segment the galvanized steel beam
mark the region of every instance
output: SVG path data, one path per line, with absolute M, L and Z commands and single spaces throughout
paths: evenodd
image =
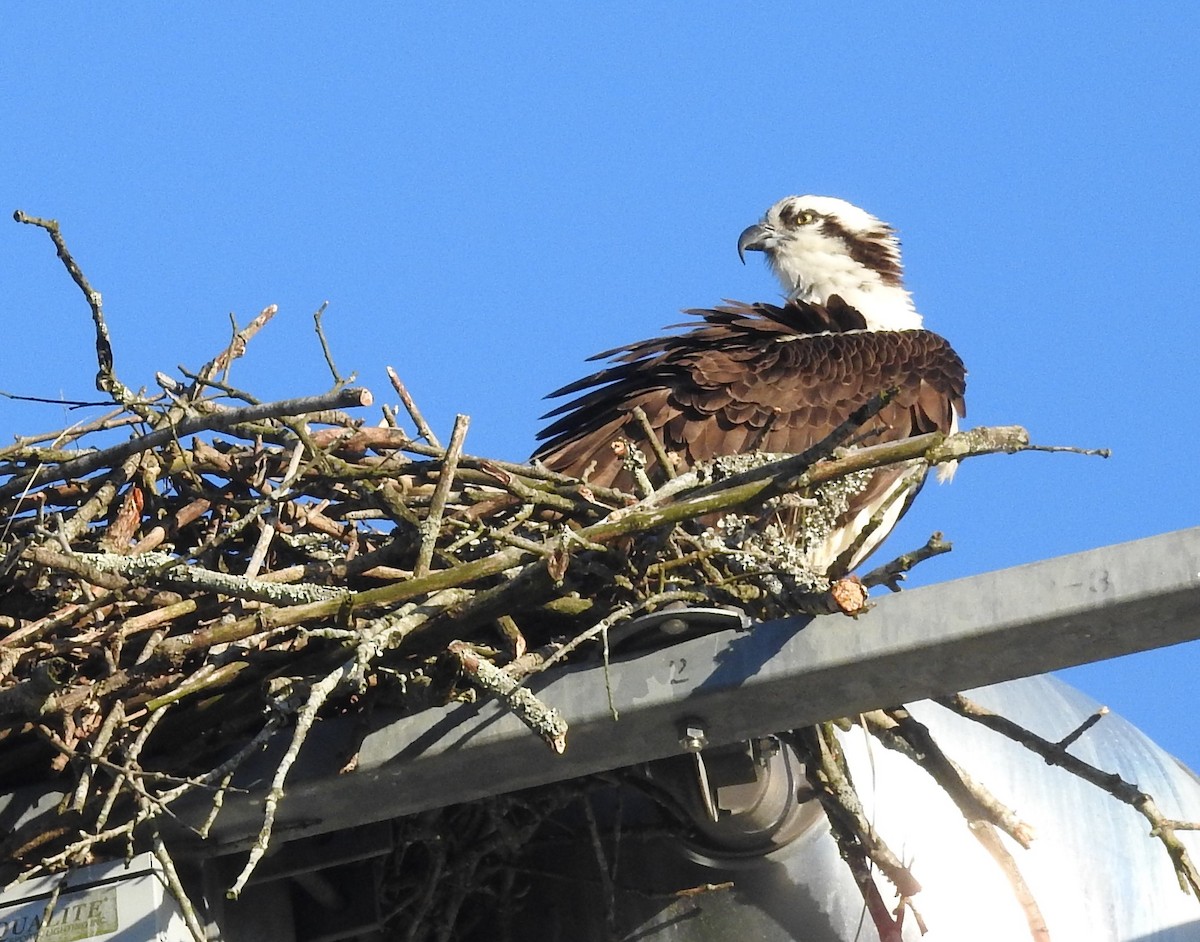
M 569 669 L 530 684 L 540 698 L 559 709 L 570 724 L 567 753 L 556 756 L 515 718 L 494 703 L 455 705 L 381 724 L 362 741 L 356 772 L 336 774 L 347 748 L 348 726 L 322 723 L 305 746 L 277 815 L 276 840 L 315 834 L 633 764 L 680 752 L 681 728 L 700 724 L 710 744 L 721 744 L 854 713 L 1200 638 L 1200 527 L 903 592 L 880 599 L 875 609 L 853 621 L 840 615 L 789 619 L 755 626 L 751 631 L 727 630 L 614 662 L 607 673 L 601 666 Z M 255 798 L 229 797 L 215 825 L 207 854 L 245 845 L 261 824 L 261 790 Z M 610 711 L 609 688 L 619 719 Z

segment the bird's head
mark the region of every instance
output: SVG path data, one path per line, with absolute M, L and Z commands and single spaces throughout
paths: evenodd
M 823 305 L 835 294 L 861 311 L 872 329 L 902 329 L 920 327 L 921 321 L 903 284 L 899 241 L 890 225 L 842 199 L 809 195 L 786 197 L 769 208 L 761 221 L 744 230 L 738 240 L 739 257 L 747 251 L 763 251 L 789 298 Z

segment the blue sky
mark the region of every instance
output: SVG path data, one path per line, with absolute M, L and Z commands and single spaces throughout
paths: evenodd
M 756 258 L 740 266 L 735 237 L 783 194 L 841 195 L 895 224 L 903 236 L 909 284 L 929 326 L 952 340 L 970 368 L 969 422 L 1028 425 L 1038 442 L 1112 447 L 1113 459 L 1028 455 L 971 461 L 950 487 L 929 487 L 889 545 L 899 551 L 941 528 L 957 547 L 913 576 L 919 585 L 1198 524 L 1195 379 L 1200 341 L 1195 295 L 1200 9 L 1184 4 L 712 4 L 525 4 L 256 4 L 3 5 L 0 71 L 0 279 L 7 305 L 0 389 L 22 394 L 90 398 L 95 367 L 88 313 L 41 232 L 4 221 L 13 208 L 55 218 L 105 301 L 121 376 L 128 385 L 152 384 L 154 371 L 199 365 L 225 344 L 231 310 L 243 323 L 270 302 L 282 309 L 232 377 L 264 398 L 322 391 L 329 381 L 309 315 L 328 299 L 327 330 L 341 368 L 390 401 L 384 366 L 394 365 L 443 435 L 458 410 L 472 415 L 469 451 L 517 459 L 530 451 L 546 392 L 580 375 L 586 355 L 654 333 L 685 307 L 778 297 L 774 281 Z M 1186 721 L 1200 652 L 1195 644 L 1072 671 L 1067 676 L 1200 769 L 1200 738 Z M 0 402 L 0 436 L 64 425 L 62 408 Z

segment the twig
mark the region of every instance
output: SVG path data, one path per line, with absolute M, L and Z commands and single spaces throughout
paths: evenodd
M 951 543 L 943 539 L 942 533 L 935 531 L 924 546 L 904 554 L 862 576 L 861 581 L 863 585 L 869 588 L 880 585 L 885 585 L 893 592 L 900 592 L 900 584 L 914 567 L 925 560 L 951 551 L 953 547 Z
M 255 579 L 260 573 L 276 531 L 273 522 L 269 519 L 264 517 L 259 520 L 260 533 L 246 567 L 243 577 L 249 580 Z
M 998 836 L 996 827 L 1000 827 L 1027 849 L 1032 839 L 1032 829 L 947 757 L 934 740 L 927 727 L 918 721 L 903 707 L 896 707 L 882 712 L 895 725 L 891 728 L 912 747 L 911 757 L 922 766 L 952 799 L 968 823 L 968 830 L 992 857 L 1005 876 L 1025 916 L 1031 937 L 1038 942 L 1049 942 L 1049 932 L 1039 905 L 1015 860 Z
M 447 650 L 458 659 L 463 672 L 471 683 L 504 703 L 521 722 L 540 736 L 551 749 L 561 754 L 566 750 L 566 722 L 556 709 L 547 706 L 509 674 L 479 656 L 465 641 L 451 641 Z
M 428 515 L 421 525 L 422 540 L 413 572 L 415 578 L 420 578 L 428 574 L 436 543 L 441 530 L 441 523 L 446 501 L 451 489 L 470 420 L 468 416 L 459 413 L 456 419 L 432 498 Z
M 276 528 L 273 520 L 264 517 L 260 519 L 260 534 L 245 570 L 244 576 L 250 580 L 258 576 L 276 532 Z M 278 502 L 287 495 L 295 478 L 299 473 L 305 450 L 303 442 L 294 446 L 288 467 L 277 490 L 270 495 L 273 502 Z
M 345 388 L 328 394 L 222 410 L 184 418 L 176 425 L 154 431 L 101 451 L 91 453 L 49 469 L 40 476 L 42 484 L 86 476 L 103 467 L 108 467 L 132 455 L 149 450 L 198 432 L 225 429 L 238 424 L 263 419 L 338 408 L 369 406 L 373 398 L 368 390 L 359 388 Z M 0 499 L 9 498 L 20 492 L 30 475 L 16 476 L 0 488 Z
M 177 557 L 155 551 L 133 556 L 96 553 L 79 554 L 79 560 L 102 572 L 117 573 L 133 577 L 152 574 L 166 584 L 184 588 L 197 588 L 245 599 L 281 604 L 300 604 L 342 596 L 344 590 L 320 585 L 273 582 L 238 576 L 181 563 Z M 51 555 L 43 553 L 43 559 Z
M 789 737 L 805 760 L 805 773 L 819 800 L 882 942 L 901 942 L 901 923 L 893 918 L 876 885 L 871 870 L 872 860 L 895 886 L 903 898 L 915 895 L 922 888 L 908 869 L 879 838 L 863 810 L 849 777 L 849 771 L 831 724 L 794 731 Z
M 244 867 L 227 892 L 228 899 L 237 899 L 268 848 L 278 805 L 283 796 L 285 782 L 320 708 L 339 686 L 354 674 L 358 666 L 356 661 L 352 660 L 341 665 L 312 686 L 305 704 L 298 714 L 291 742 L 275 771 L 270 788 L 264 800 L 263 823 Z
M 645 498 L 654 494 L 655 488 L 646 471 L 647 461 L 641 449 L 632 441 L 622 438 L 612 443 L 612 448 L 622 460 L 622 468 L 633 478 L 634 492 L 638 498 Z
M 51 928 L 53 915 L 62 891 L 70 875 L 69 873 L 63 873 L 56 881 L 43 908 L 36 932 L 31 942 L 41 942 L 44 933 Z
M 69 543 L 81 536 L 91 523 L 107 512 L 118 493 L 132 478 L 140 466 L 142 457 L 138 454 L 132 454 L 124 459 L 120 466 L 107 476 L 93 494 L 72 516 L 60 529 L 61 538 Z
M 479 657 L 469 644 L 454 640 L 447 648 L 459 661 L 464 673 L 473 684 L 500 700 L 527 726 L 544 740 L 559 755 L 565 751 L 568 726 L 557 710 L 542 703 L 525 687 L 507 673 Z
M 872 734 L 887 746 L 901 752 L 924 769 L 955 802 L 973 828 L 974 822 L 985 821 L 1001 828 L 1014 840 L 1027 850 L 1035 837 L 1034 829 L 1000 801 L 985 787 L 970 776 L 941 750 L 927 728 L 913 717 L 904 706 L 862 714 L 860 718 Z
M 15 210 L 14 219 L 19 223 L 34 225 L 45 230 L 53 241 L 58 255 L 75 283 L 84 295 L 92 314 L 96 335 L 95 340 L 98 368 L 96 387 L 99 391 L 107 393 L 115 400 L 130 408 L 134 408 L 134 394 L 118 380 L 114 372 L 112 347 L 103 313 L 101 294 L 93 288 L 68 249 L 57 221 L 28 215 L 20 210 Z
M 324 358 L 331 373 L 336 388 L 343 386 L 348 381 L 342 377 L 337 368 L 332 355 L 327 339 L 323 330 L 322 319 L 328 307 L 329 303 L 326 299 L 313 314 L 314 328 L 319 340 Z
M 42 545 L 27 547 L 23 554 L 23 558 L 39 566 L 73 574 L 93 586 L 114 590 L 125 590 L 131 587 L 130 580 L 116 572 L 104 570 L 78 555 L 73 555 Z
M 224 798 L 232 780 L 233 773 L 229 772 L 223 777 L 214 793 L 211 807 L 208 814 L 197 830 L 199 836 L 203 839 L 207 839 L 213 825 L 223 806 Z
M 392 384 L 409 414 L 420 435 L 433 448 L 441 452 L 442 446 L 405 386 L 393 368 L 389 366 L 386 371 Z
M 1070 446 L 1034 445 L 1030 445 L 1027 450 L 1036 452 L 1055 453 L 1067 453 L 1076 454 L 1084 456 L 1096 456 L 1104 458 L 1110 458 L 1112 454 L 1111 449 L 1106 448 L 1092 449 Z
M 179 906 L 186 925 L 195 942 L 205 942 L 208 937 L 201 923 L 194 907 L 183 886 L 168 850 L 157 828 L 153 828 L 152 834 L 153 853 L 160 864 L 169 889 Z
M 639 612 L 649 609 L 655 609 L 672 603 L 704 601 L 696 593 L 684 591 L 672 591 L 657 594 L 640 602 L 619 607 L 560 647 L 539 665 L 536 672 L 540 673 L 568 657 L 583 644 L 596 638 L 606 635 L 609 629 L 615 625 L 632 617 Z
M 1093 726 L 1109 713 L 1109 709 L 1105 706 L 1101 706 L 1075 729 L 1062 739 L 1056 744 L 1059 749 L 1064 750 L 1076 741 Z
M 33 643 L 44 638 L 69 625 L 77 623 L 85 617 L 112 605 L 118 600 L 119 592 L 106 591 L 81 604 L 69 604 L 45 617 L 8 633 L 0 638 L 0 647 L 14 647 Z
M 646 441 L 654 455 L 659 466 L 668 479 L 674 479 L 677 475 L 677 471 L 668 456 L 662 443 L 649 421 L 644 409 L 640 406 L 635 406 L 631 413 L 642 428 Z
M 167 708 L 152 711 L 127 752 L 125 767 L 118 772 L 118 776 L 109 790 L 104 802 L 95 820 L 94 830 L 97 834 L 105 828 L 114 805 L 121 793 L 123 783 L 131 780 L 130 770 L 135 768 L 145 743 L 164 715 Z M 170 799 L 160 795 L 159 799 L 168 805 Z
M 234 335 L 226 349 L 202 367 L 195 376 L 195 383 L 188 398 L 194 398 L 200 387 L 209 384 L 216 376 L 227 374 L 234 360 L 244 355 L 248 343 L 262 327 L 272 319 L 279 310 L 276 304 L 266 306 L 244 329 L 237 330 L 235 325 Z
M 147 789 L 129 769 L 103 759 L 80 756 L 78 751 L 66 742 L 53 730 L 42 724 L 33 727 L 35 733 L 67 760 L 86 758 L 87 761 L 116 774 L 119 782 L 113 786 L 118 795 L 124 793 L 127 797 L 132 796 L 142 810 L 139 820 L 146 820 L 156 813 L 175 818 L 174 814 L 168 807 L 168 803 L 151 794 Z M 84 844 L 76 851 L 76 855 L 84 850 L 90 849 L 91 844 Z M 92 844 L 101 842 L 97 838 Z
M 118 700 L 109 712 L 89 749 L 88 762 L 80 769 L 79 776 L 72 803 L 73 810 L 82 811 L 86 802 L 91 783 L 92 767 L 98 760 L 102 759 L 116 728 L 125 722 L 124 704 Z
M 958 714 L 981 724 L 1019 743 L 1043 758 L 1048 764 L 1056 765 L 1099 788 L 1138 811 L 1152 824 L 1151 834 L 1162 842 L 1172 862 L 1182 890 L 1200 896 L 1200 874 L 1171 822 L 1158 808 L 1152 797 L 1114 773 L 1107 773 L 1073 756 L 1058 744 L 1040 737 L 1010 720 L 959 694 L 952 697 L 938 697 L 935 702 Z
M 91 400 L 71 400 L 58 397 L 44 397 L 28 395 L 20 395 L 0 390 L 0 397 L 14 401 L 31 402 L 63 406 L 73 409 L 112 406 L 112 399 L 95 401 Z

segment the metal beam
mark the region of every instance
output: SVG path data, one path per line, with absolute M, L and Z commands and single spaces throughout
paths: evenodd
M 355 773 L 339 775 L 349 729 L 336 723 L 319 724 L 292 773 L 276 822 L 276 839 L 317 834 L 680 753 L 680 727 L 699 722 L 712 745 L 729 742 L 877 708 L 1200 638 L 1200 527 L 936 585 L 882 598 L 873 610 L 853 621 L 839 615 L 790 619 L 757 625 L 750 631 L 723 631 L 614 663 L 607 676 L 600 666 L 565 670 L 531 685 L 540 698 L 559 709 L 571 725 L 566 754 L 558 756 L 497 704 L 455 705 L 382 724 L 365 738 Z M 230 796 L 216 822 L 206 854 L 246 846 L 261 824 L 261 788 L 256 797 Z M 610 712 L 608 686 L 620 719 Z M 267 770 L 278 755 L 264 756 Z

